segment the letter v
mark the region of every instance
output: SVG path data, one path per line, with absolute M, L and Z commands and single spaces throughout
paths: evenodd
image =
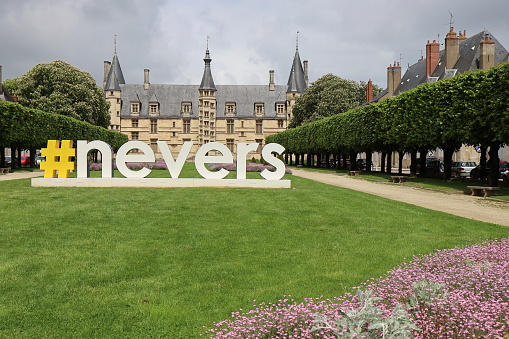
M 178 155 L 176 160 L 174 160 L 170 150 L 167 143 L 163 141 L 156 141 L 163 156 L 163 158 L 166 164 L 171 177 L 174 178 L 178 178 L 186 160 L 190 152 L 193 145 L 193 141 L 185 141 Z

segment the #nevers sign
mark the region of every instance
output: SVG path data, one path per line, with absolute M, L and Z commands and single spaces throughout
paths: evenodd
M 194 162 L 196 169 L 203 178 L 179 178 L 182 169 L 187 159 L 193 145 L 192 141 L 185 142 L 175 159 L 165 141 L 157 141 L 171 178 L 146 178 L 152 170 L 146 167 L 139 170 L 132 170 L 127 167 L 127 162 L 155 162 L 155 155 L 150 146 L 141 141 L 130 141 L 122 145 L 117 152 L 114 160 L 110 144 L 97 140 L 89 142 L 84 140 L 78 140 L 76 149 L 72 148 L 72 140 L 63 140 L 61 144 L 59 140 L 48 140 L 47 148 L 41 149 L 41 154 L 47 158 L 40 166 L 44 171 L 44 178 L 32 178 L 32 186 L 115 187 L 242 187 L 291 188 L 291 180 L 281 180 L 285 173 L 285 164 L 275 156 L 283 153 L 284 147 L 275 143 L 266 144 L 262 150 L 262 157 L 266 162 L 274 167 L 275 171 L 263 170 L 260 174 L 263 179 L 246 179 L 246 165 L 247 153 L 256 151 L 259 143 L 237 143 L 237 154 L 236 158 L 237 166 L 236 179 L 223 179 L 230 172 L 224 168 L 218 171 L 209 171 L 206 165 L 212 163 L 233 163 L 233 153 L 224 144 L 213 142 L 202 145 L 196 153 Z M 88 153 L 93 150 L 101 151 L 102 165 L 102 174 L 100 178 L 90 178 L 89 173 Z M 113 161 L 115 161 L 118 170 L 126 178 L 113 178 Z M 69 177 L 71 170 L 76 170 L 77 178 Z M 135 149 L 139 150 L 143 154 L 128 154 Z M 222 155 L 206 155 L 214 151 Z M 75 156 L 76 162 L 72 161 Z

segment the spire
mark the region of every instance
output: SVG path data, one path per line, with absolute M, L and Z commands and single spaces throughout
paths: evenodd
M 116 50 L 116 36 L 115 34 L 114 43 L 114 54 L 109 73 L 107 77 L 105 86 L 104 90 L 120 90 L 120 84 L 125 84 L 124 76 L 123 75 L 118 58 Z
M 199 89 L 211 89 L 216 90 L 216 89 L 212 76 L 211 71 L 210 64 L 212 60 L 210 57 L 208 46 L 208 42 L 209 36 L 207 38 L 207 47 L 206 51 L 205 58 L 203 59 L 205 63 L 205 67 L 201 83 Z
M 297 42 L 296 50 L 294 58 L 291 71 L 288 82 L 288 87 L 287 92 L 294 92 L 303 93 L 306 88 L 306 79 L 304 71 L 298 50 L 298 40 Z

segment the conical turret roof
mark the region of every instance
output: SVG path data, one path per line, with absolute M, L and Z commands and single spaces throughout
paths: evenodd
M 303 67 L 301 61 L 299 53 L 297 48 L 295 54 L 288 82 L 288 87 L 287 92 L 294 92 L 303 93 L 306 88 L 306 81 Z
M 115 52 L 111 65 L 109 73 L 106 82 L 105 86 L 105 90 L 120 90 L 120 84 L 125 84 L 125 81 L 116 52 Z
M 205 67 L 201 83 L 199 88 L 200 90 L 205 89 L 211 89 L 216 90 L 216 89 L 211 72 L 210 64 L 212 59 L 211 60 L 209 52 L 208 48 L 207 48 L 204 60 L 205 64 Z

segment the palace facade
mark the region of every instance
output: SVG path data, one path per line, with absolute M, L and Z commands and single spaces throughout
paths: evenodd
M 193 141 L 194 145 L 189 156 L 193 157 L 200 146 L 209 142 L 219 142 L 225 144 L 235 156 L 237 143 L 256 143 L 260 145 L 257 152 L 252 155 L 258 159 L 266 137 L 285 130 L 292 116 L 292 108 L 296 100 L 308 86 L 308 73 L 307 60 L 302 64 L 297 47 L 292 64 L 287 85 L 276 85 L 274 81 L 274 70 L 269 70 L 269 80 L 267 85 L 215 85 L 212 74 L 210 53 L 207 46 L 204 61 L 204 70 L 200 85 L 151 84 L 149 80 L 149 69 L 144 69 L 144 84 L 126 84 L 116 51 L 111 62 L 104 61 L 104 79 L 103 86 L 106 100 L 110 103 L 111 129 L 126 134 L 130 140 L 140 140 L 150 145 L 156 154 L 156 158 L 162 157 L 156 141 L 165 141 L 169 146 L 173 154 L 177 154 L 185 141 Z

